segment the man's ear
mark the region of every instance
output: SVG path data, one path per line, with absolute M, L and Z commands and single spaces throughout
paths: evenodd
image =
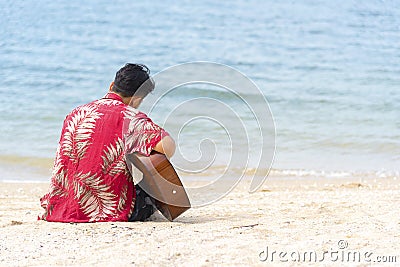
M 111 82 L 109 89 L 109 91 L 112 91 L 114 83 L 115 82 Z

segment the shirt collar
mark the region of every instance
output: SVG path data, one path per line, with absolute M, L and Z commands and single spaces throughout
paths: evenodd
M 122 97 L 119 95 L 115 93 L 111 92 L 107 93 L 103 98 L 104 99 L 111 99 L 116 100 L 122 102 L 123 102 Z

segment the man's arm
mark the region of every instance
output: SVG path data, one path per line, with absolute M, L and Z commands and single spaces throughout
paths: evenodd
M 171 158 L 174 155 L 176 146 L 175 143 L 175 142 L 171 137 L 167 135 L 162 138 L 153 149 L 154 150 L 167 156 L 167 158 Z

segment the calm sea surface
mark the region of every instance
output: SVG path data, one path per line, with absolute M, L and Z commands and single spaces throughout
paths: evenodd
M 378 176 L 400 176 L 400 6 L 398 1 L 320 1 L 314 0 L 292 1 L 160 1 L 145 3 L 134 1 L 55 1 L 18 0 L 9 2 L 2 1 L 0 11 L 0 180 L 46 180 L 56 148 L 63 119 L 68 112 L 75 107 L 103 96 L 118 69 L 126 62 L 139 62 L 148 65 L 154 74 L 172 65 L 192 61 L 210 61 L 229 65 L 244 73 L 256 83 L 269 102 L 276 124 L 276 155 L 273 169 L 285 173 L 374 173 Z M 181 151 L 189 154 L 198 152 L 197 147 L 206 132 L 218 147 L 220 157 L 230 153 L 220 128 L 213 129 L 211 125 L 198 123 L 186 129 L 180 140 Z M 201 95 L 207 97 L 225 97 L 212 87 L 208 88 L 194 86 L 181 93 L 188 99 Z M 182 99 L 178 92 L 166 98 L 168 105 L 178 105 Z M 225 104 L 235 107 L 235 100 L 226 95 Z M 156 112 L 153 117 L 156 122 L 162 118 L 162 114 Z M 233 153 L 240 153 L 241 147 L 233 147 Z M 175 115 L 183 117 L 188 114 Z M 268 168 L 266 163 L 261 167 Z

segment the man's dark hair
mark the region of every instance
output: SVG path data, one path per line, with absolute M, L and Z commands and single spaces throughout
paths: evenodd
M 154 82 L 150 76 L 150 71 L 145 65 L 141 64 L 136 64 L 128 63 L 117 72 L 114 80 L 114 84 L 112 90 L 117 93 L 124 97 L 130 97 L 136 94 L 141 97 L 144 97 L 153 90 L 155 86 Z M 139 87 L 141 89 L 138 91 Z

